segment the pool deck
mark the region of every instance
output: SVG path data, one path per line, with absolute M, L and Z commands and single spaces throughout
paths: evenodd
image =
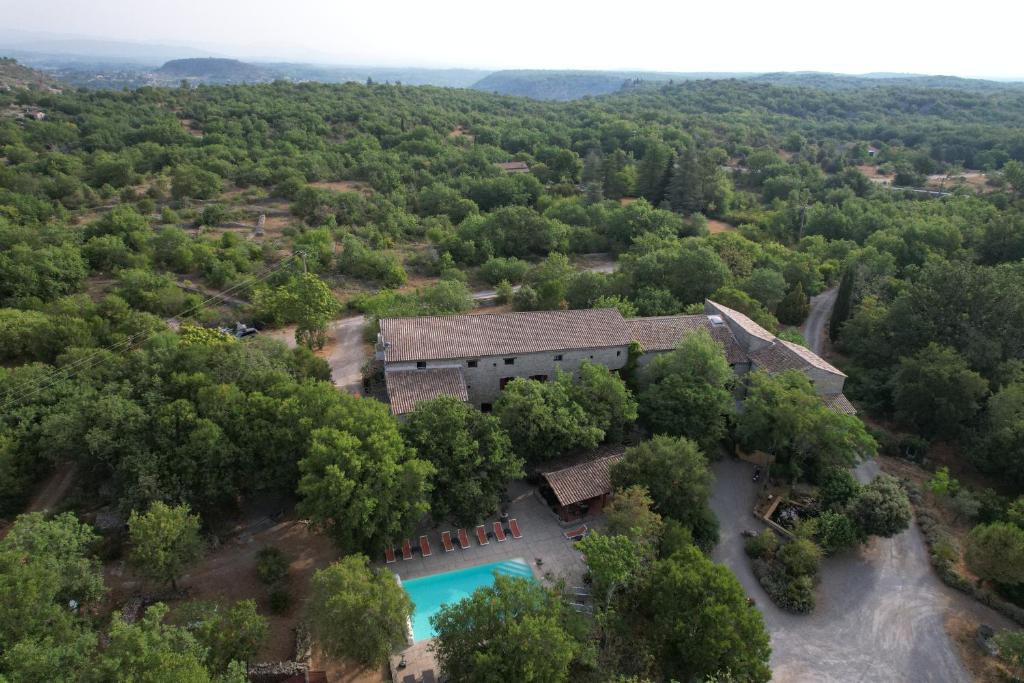
M 397 562 L 385 566 L 404 580 L 517 558 L 521 558 L 529 564 L 536 578 L 547 584 L 552 584 L 562 579 L 568 587 L 581 585 L 586 568 L 582 555 L 564 535 L 566 528 L 552 511 L 540 500 L 533 487 L 523 482 L 512 482 L 507 493 L 512 502 L 508 506 L 509 517 L 517 519 L 522 535 L 522 539 L 514 539 L 507 535 L 507 540 L 501 543 L 490 537 L 486 546 L 479 545 L 472 528 L 466 530 L 470 533 L 470 549 L 462 550 L 454 537 L 455 551 L 445 553 L 440 535 L 445 529 L 455 531 L 454 527 L 442 526 L 426 532 L 430 543 L 432 555 L 425 558 L 420 555 L 416 538 L 410 539 L 416 547 L 412 559 L 403 561 L 399 550 Z M 391 659 L 392 679 L 397 682 L 403 683 L 410 674 L 420 682 L 422 670 L 433 669 L 437 676 L 440 672 L 429 649 L 430 640 L 422 640 L 412 644 L 405 649 L 394 654 Z M 489 532 L 498 517 L 493 516 L 484 521 Z M 406 665 L 399 670 L 398 665 L 404 656 Z M 589 527 L 594 528 L 595 521 L 584 520 Z

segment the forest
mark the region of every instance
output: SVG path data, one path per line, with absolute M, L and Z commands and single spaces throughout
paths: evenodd
M 691 378 L 671 362 L 622 381 L 595 370 L 579 384 L 515 382 L 492 417 L 434 404 L 400 425 L 383 402 L 339 392 L 321 355 L 331 321 L 363 313 L 369 341 L 381 316 L 469 312 L 474 291 L 493 288 L 506 310 L 617 307 L 626 317 L 700 312 L 707 297 L 745 313 L 771 331 L 797 338 L 812 295 L 839 289 L 829 328 L 837 363 L 849 376 L 846 390 L 870 425 L 815 409 L 807 433 L 778 442 L 789 477 L 819 482 L 879 446 L 884 453 L 922 454 L 934 443 L 953 449 L 953 469 L 984 483 L 972 520 L 983 531 L 1004 525 L 1024 553 L 1019 511 L 1024 481 L 1024 93 L 1014 87 L 976 90 L 894 86 L 819 88 L 739 79 L 649 84 L 571 102 L 537 101 L 468 90 L 389 84 L 276 83 L 103 91 L 14 89 L 0 93 L 0 514 L 12 522 L 53 469 L 74 462 L 79 480 L 64 509 L 139 518 L 186 507 L 206 533 L 252 501 L 272 495 L 291 502 L 345 552 L 372 551 L 409 533 L 426 516 L 471 520 L 494 507 L 505 484 L 541 462 L 642 429 L 684 440 L 691 468 L 724 439 L 761 437 L 758 427 L 731 413 L 725 379 Z M 100 596 L 89 535 L 64 518 L 58 530 L 26 516 L 0 546 L 0 576 L 22 582 L 19 554 L 57 533 L 83 559 L 71 569 L 61 560 L 40 560 L 40 591 L 0 610 L 0 671 L 14 681 L 47 678 L 46 658 L 101 681 L 130 658 L 131 638 L 173 639 L 158 619 L 135 626 L 148 634 L 115 633 L 115 648 L 92 656 L 97 617 L 57 614 L 23 622 L 19 616 L 77 595 Z M 642 562 L 665 569 L 636 590 L 648 598 L 676 571 L 715 572 L 700 552 L 718 538 L 705 487 L 675 511 L 643 464 L 646 449 L 670 448 L 655 439 L 618 476 L 623 489 L 644 483 L 672 534 L 648 542 Z M 743 666 L 750 680 L 766 680 L 767 646 L 749 623 L 758 650 L 698 663 L 655 638 L 645 644 L 657 664 L 642 668 L 621 651 L 594 652 L 576 622 L 563 669 L 601 681 L 602 661 L 630 675 L 685 679 Z M 188 647 L 188 665 L 209 679 L 231 680 L 251 651 L 217 660 L 212 625 Z M 295 344 L 229 334 L 236 322 L 294 330 Z M 622 616 L 620 637 L 667 617 L 652 604 Z M 969 174 L 985 182 L 930 194 L 900 190 Z M 465 466 L 466 442 L 483 443 L 494 458 L 477 472 Z M 614 273 L 582 270 L 579 259 L 597 253 L 615 260 Z M 1024 576 L 1000 576 L 1003 593 L 1019 601 Z M 764 386 L 804 403 L 802 385 Z M 700 420 L 673 422 L 682 407 L 707 410 Z M 525 161 L 528 173 L 509 173 L 496 164 Z M 739 604 L 731 583 L 721 588 L 723 604 Z M 448 497 L 470 479 L 475 496 Z M 819 445 L 836 460 L 807 460 Z

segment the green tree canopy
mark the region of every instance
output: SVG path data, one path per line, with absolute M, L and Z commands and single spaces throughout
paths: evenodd
M 626 451 L 624 458 L 611 468 L 611 480 L 616 489 L 622 489 L 637 485 L 647 489 L 654 504 L 654 510 L 663 516 L 675 519 L 693 531 L 695 538 L 707 542 L 708 519 L 714 519 L 707 505 L 713 480 L 706 458 L 696 443 L 688 439 L 658 435 Z M 717 530 L 712 529 L 710 534 L 715 535 Z
M 530 580 L 496 575 L 494 585 L 477 589 L 469 598 L 445 606 L 430 619 L 437 636 L 430 646 L 441 669 L 452 680 L 471 682 L 518 681 L 525 683 L 559 683 L 570 680 L 570 665 L 583 649 L 581 641 L 583 624 L 564 602 L 560 594 Z
M 543 382 L 518 378 L 507 384 L 494 407 L 494 412 L 508 434 L 517 453 L 528 463 L 534 464 L 552 459 L 574 448 L 593 448 L 604 438 L 604 431 L 595 422 L 595 418 L 573 399 L 573 389 L 571 382 L 563 381 Z
M 438 522 L 450 519 L 462 526 L 471 525 L 498 509 L 500 498 L 510 480 L 524 476 L 523 461 L 513 450 L 511 441 L 495 416 L 484 414 L 454 398 L 444 397 L 419 403 L 402 428 L 405 440 L 421 459 L 431 463 L 435 469 L 430 507 L 433 518 Z
M 396 422 L 384 404 L 347 395 L 340 395 L 326 426 L 314 430 L 311 434 L 308 454 L 299 461 L 299 511 L 330 535 L 341 548 L 370 550 L 385 542 L 393 542 L 410 532 L 429 510 L 429 498 L 434 467 L 428 462 L 417 458 L 402 438 Z
M 933 342 L 913 356 L 902 359 L 893 380 L 897 418 L 911 425 L 928 437 L 954 437 L 959 435 L 969 421 L 973 419 L 980 407 L 980 401 L 988 392 L 987 383 L 980 375 L 969 368 L 966 362 L 956 351 Z
M 169 583 L 177 591 L 177 580 L 189 565 L 199 559 L 203 548 L 199 533 L 201 524 L 198 516 L 191 514 L 188 505 L 172 507 L 156 500 L 143 515 L 133 510 L 128 522 L 131 545 L 131 558 L 140 573 L 149 578 L 164 583 Z
M 969 568 L 981 578 L 1007 585 L 1018 585 L 1024 582 L 1024 530 L 1013 524 L 1002 522 L 994 522 L 976 526 L 967 537 L 965 559 Z
M 405 642 L 407 622 L 413 610 L 412 602 L 390 572 L 371 568 L 367 557 L 358 554 L 349 556 L 315 573 L 312 579 L 308 604 L 309 622 L 313 633 L 321 647 L 332 656 L 350 658 L 368 665 L 378 666 L 386 662 L 393 648 Z
M 640 411 L 643 421 L 652 432 L 691 438 L 710 453 L 725 435 L 727 418 L 733 411 L 733 398 L 730 389 L 734 380 L 734 375 L 726 360 L 722 346 L 703 330 L 685 336 L 674 351 L 656 356 L 638 375 Z

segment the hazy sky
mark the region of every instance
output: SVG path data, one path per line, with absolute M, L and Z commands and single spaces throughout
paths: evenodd
M 456 0 L 148 0 L 0 0 L 0 24 L 3 28 L 71 34 L 86 37 L 142 42 L 199 45 L 210 51 L 229 56 L 333 61 L 339 63 L 408 66 L 460 66 L 480 68 L 623 69 L 671 71 L 750 71 L 809 70 L 857 73 L 884 71 L 991 77 L 1023 77 L 1024 67 L 1020 47 L 1024 2 L 1017 0 L 963 2 L 904 0 L 732 0 L 673 1 L 529 0 L 460 2 Z

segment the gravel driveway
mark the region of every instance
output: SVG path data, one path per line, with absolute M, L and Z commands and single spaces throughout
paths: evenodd
M 824 560 L 816 610 L 809 616 L 792 615 L 775 607 L 756 581 L 743 548 L 742 529 L 760 530 L 764 526 L 751 515 L 757 490 L 751 480 L 753 465 L 729 458 L 712 464 L 716 479 L 711 504 L 721 524 L 721 539 L 712 556 L 732 569 L 761 610 L 772 639 L 774 681 L 838 682 L 869 681 L 958 682 L 971 680 L 944 629 L 945 614 L 952 606 L 996 627 L 1008 626 L 1006 619 L 940 583 L 930 566 L 923 540 L 916 526 L 891 539 L 875 539 L 860 551 Z M 872 460 L 857 468 L 858 479 L 868 481 L 877 473 L 877 464 Z

